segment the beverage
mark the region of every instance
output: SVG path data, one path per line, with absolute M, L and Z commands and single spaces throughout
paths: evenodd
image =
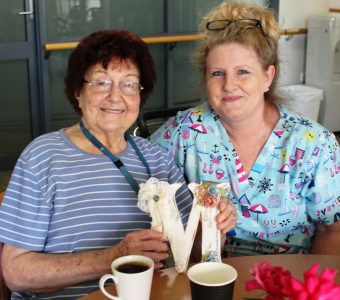
M 129 262 L 120 265 L 116 268 L 117 270 L 118 271 L 122 273 L 129 273 L 127 274 L 139 273 L 143 272 L 149 269 L 149 266 L 144 264 L 141 262 Z
M 126 255 L 128 256 L 123 256 L 116 259 L 111 263 L 112 274 L 103 274 L 99 281 L 99 286 L 104 295 L 111 299 L 118 300 L 150 300 L 150 295 L 154 269 L 154 262 L 148 257 L 140 255 Z M 114 282 L 118 296 L 112 294 L 105 288 L 106 282 L 109 279 L 114 281 Z

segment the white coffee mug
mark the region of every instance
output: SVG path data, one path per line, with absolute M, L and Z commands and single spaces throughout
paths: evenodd
M 111 299 L 118 300 L 149 300 L 154 269 L 154 262 L 149 257 L 138 255 L 129 255 L 118 258 L 111 263 L 112 274 L 106 274 L 101 277 L 99 283 L 100 289 L 104 295 Z M 105 288 L 105 283 L 109 279 L 113 279 L 119 297 L 109 294 Z

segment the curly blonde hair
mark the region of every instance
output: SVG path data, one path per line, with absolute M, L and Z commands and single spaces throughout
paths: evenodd
M 255 4 L 251 4 L 244 1 L 235 1 L 231 2 L 224 2 L 219 6 L 210 11 L 204 16 L 199 28 L 199 32 L 202 38 L 193 56 L 193 61 L 198 67 L 204 77 L 206 70 L 206 59 L 209 52 L 214 46 L 222 44 L 235 42 L 252 47 L 256 52 L 264 71 L 271 65 L 275 66 L 276 71 L 275 76 L 268 92 L 265 93 L 265 99 L 271 100 L 275 97 L 274 92 L 275 87 L 279 71 L 278 42 L 280 35 L 280 29 L 273 11 Z M 226 20 L 233 21 L 228 24 L 225 29 L 219 30 L 211 30 L 207 29 L 207 23 L 217 20 Z M 245 26 L 245 22 L 236 22 L 243 19 L 254 19 L 260 21 L 260 26 Z

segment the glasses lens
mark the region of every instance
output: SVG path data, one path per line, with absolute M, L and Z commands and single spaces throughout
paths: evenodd
M 232 21 L 228 20 L 216 20 L 207 23 L 207 29 L 212 30 L 221 30 L 227 27 Z
M 127 82 L 120 82 L 119 85 L 121 92 L 128 95 L 134 95 L 138 94 L 141 89 L 139 83 Z
M 236 23 L 236 24 L 241 26 L 245 28 L 258 27 L 262 30 L 261 25 L 259 20 L 253 19 L 239 19 L 237 20 L 218 20 L 212 21 L 207 23 L 207 29 L 212 30 L 222 30 L 232 23 Z
M 85 83 L 89 85 L 97 92 L 109 92 L 114 88 L 115 84 L 115 83 L 109 80 L 96 80 L 92 81 L 84 81 Z M 143 88 L 139 83 L 135 83 L 127 81 L 125 82 L 121 82 L 117 85 L 121 93 L 127 95 L 135 95 L 139 93 Z
M 113 84 L 111 81 L 103 80 L 97 80 L 99 81 L 94 81 L 93 84 L 94 89 L 98 91 L 106 91 L 110 90 Z
M 251 27 L 258 27 L 260 26 L 260 22 L 259 20 L 251 19 L 239 19 L 241 20 L 237 20 L 237 22 L 245 26 L 246 28 Z

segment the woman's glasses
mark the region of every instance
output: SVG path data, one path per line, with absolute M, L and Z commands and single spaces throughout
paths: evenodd
M 207 29 L 212 31 L 223 30 L 231 24 L 236 23 L 247 29 L 248 28 L 256 27 L 260 29 L 261 30 L 263 34 L 265 34 L 261 25 L 260 21 L 256 19 L 238 19 L 232 20 L 226 19 L 224 20 L 217 20 L 211 21 L 206 24 Z
M 91 81 L 83 80 L 85 84 L 87 84 L 91 86 L 94 91 L 99 92 L 111 92 L 115 85 L 119 87 L 121 93 L 125 95 L 135 95 L 139 94 L 143 87 L 138 83 L 127 81 L 120 82 L 117 84 L 110 80 L 95 80 Z

